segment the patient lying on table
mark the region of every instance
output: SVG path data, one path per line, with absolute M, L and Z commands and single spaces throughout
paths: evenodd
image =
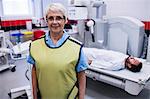
M 88 60 L 89 65 L 95 67 L 103 69 L 116 71 L 126 68 L 131 71 L 134 72 L 139 72 L 141 70 L 142 66 L 142 62 L 141 62 L 137 59 L 129 55 L 126 55 L 122 53 L 113 51 L 111 50 L 98 49 L 94 48 L 83 48 L 83 50 Z

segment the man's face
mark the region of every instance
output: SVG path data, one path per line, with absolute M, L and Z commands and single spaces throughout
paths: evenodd
M 127 61 L 128 63 L 128 67 L 131 68 L 131 64 L 134 66 L 138 66 L 136 65 L 140 64 L 140 61 L 136 59 L 133 57 L 129 57 Z
M 64 20 L 64 15 L 63 17 L 62 13 L 58 12 L 52 12 L 51 10 L 47 16 L 48 28 L 49 26 L 50 32 L 55 33 L 63 33 L 64 26 L 66 23 L 67 22 L 65 18 Z

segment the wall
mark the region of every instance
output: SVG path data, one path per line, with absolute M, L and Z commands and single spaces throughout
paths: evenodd
M 61 3 L 65 6 L 67 7 L 68 1 L 69 0 L 42 0 L 43 4 L 42 2 L 43 6 L 42 4 L 43 8 L 43 14 L 44 16 L 44 12 L 48 4 L 55 2 Z
M 0 0 L 0 16 L 2 16 L 2 0 Z
M 33 5 L 34 9 L 33 7 L 34 11 L 34 17 L 38 18 L 42 18 L 43 17 L 43 13 L 42 0 L 33 0 Z M 43 0 L 43 1 L 44 1 L 45 0 Z
M 104 0 L 107 6 L 107 10 L 106 14 L 107 12 L 107 17 L 121 16 L 119 15 L 123 16 L 122 15 L 134 17 L 140 20 L 144 21 L 148 20 L 150 15 L 150 11 L 147 10 L 150 4 L 150 3 L 148 4 L 147 2 L 150 2 L 149 0 Z
M 148 17 L 149 15 L 148 19 L 150 22 L 150 0 L 147 0 L 147 4 L 148 8 L 147 7 Z

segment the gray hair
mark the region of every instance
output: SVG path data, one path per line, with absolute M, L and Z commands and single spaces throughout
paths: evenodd
M 45 11 L 45 17 L 44 15 L 45 21 L 49 12 L 49 11 L 53 11 L 56 12 L 54 11 L 62 13 L 66 20 L 67 18 L 67 9 L 64 7 L 65 6 L 59 3 L 52 3 L 48 5 Z

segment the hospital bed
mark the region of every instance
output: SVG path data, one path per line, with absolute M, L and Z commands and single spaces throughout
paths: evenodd
M 125 69 L 123 70 L 118 71 L 114 71 L 106 70 L 98 68 L 91 66 L 90 65 L 86 71 L 86 73 L 87 77 L 92 78 L 94 80 L 100 81 L 117 87 L 123 89 L 127 92 L 132 95 L 138 95 L 142 90 L 148 81 L 149 81 L 150 77 L 150 63 L 149 65 L 146 61 L 144 62 L 143 63 L 143 67 L 141 71 L 142 72 L 136 73 L 134 73 L 130 71 Z
M 142 52 L 143 45 L 144 29 L 144 24 L 136 19 L 130 17 L 118 16 L 120 17 L 113 18 L 108 20 L 109 30 L 108 29 L 107 45 L 107 49 L 110 50 L 111 50 L 124 53 L 125 55 L 128 51 L 129 54 L 139 58 Z M 94 80 L 96 80 L 109 84 L 125 90 L 127 92 L 132 95 L 138 95 L 142 90 L 149 80 L 150 78 L 150 64 L 144 60 L 142 58 L 143 66 L 143 67 L 141 71 L 142 72 L 134 73 L 126 69 L 118 71 L 113 71 L 101 69 L 93 66 L 89 66 L 86 72 L 87 77 L 91 78 Z

